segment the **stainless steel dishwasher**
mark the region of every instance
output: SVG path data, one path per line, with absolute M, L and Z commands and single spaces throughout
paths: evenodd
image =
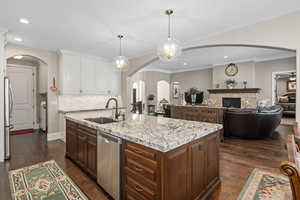
M 119 138 L 105 133 L 101 131 L 98 131 L 97 138 L 97 181 L 100 186 L 112 197 L 116 200 L 120 200 L 120 157 L 122 140 Z

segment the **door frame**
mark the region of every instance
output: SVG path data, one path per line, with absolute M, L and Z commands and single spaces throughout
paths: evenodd
M 31 69 L 33 73 L 33 116 L 34 114 L 33 119 L 33 129 L 39 129 L 39 124 L 37 122 L 37 78 L 36 76 L 37 72 L 37 68 L 34 66 L 25 65 L 13 64 L 7 64 L 7 72 L 9 69 L 9 67 L 19 68 Z
M 296 69 L 294 70 L 280 71 L 276 72 L 272 72 L 272 84 L 271 88 L 272 92 L 272 105 L 274 105 L 276 101 L 276 93 L 275 95 L 276 91 L 275 93 L 276 87 L 276 82 L 275 78 L 277 74 L 292 73 L 296 73 L 297 75 Z M 298 88 L 295 89 L 298 90 Z

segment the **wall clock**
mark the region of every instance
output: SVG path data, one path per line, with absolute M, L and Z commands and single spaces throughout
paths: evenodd
M 238 72 L 238 68 L 236 64 L 232 63 L 230 63 L 225 69 L 225 74 L 228 76 L 235 76 Z

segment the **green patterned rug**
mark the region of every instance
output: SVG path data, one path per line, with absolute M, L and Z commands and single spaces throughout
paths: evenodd
M 57 164 L 54 160 L 49 161 L 30 166 L 15 170 L 9 171 L 9 177 L 11 189 L 12 196 L 13 200 L 89 200 L 80 190 L 76 185 L 64 172 Z
M 279 174 L 276 174 L 259 169 L 254 169 L 251 174 L 247 182 L 242 191 L 237 199 L 238 200 L 292 200 L 292 194 L 288 178 L 283 176 Z

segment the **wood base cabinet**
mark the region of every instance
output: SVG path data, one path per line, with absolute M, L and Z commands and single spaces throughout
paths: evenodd
M 219 132 L 215 132 L 207 136 L 180 147 L 168 152 L 163 153 L 141 145 L 128 141 L 124 141 L 123 150 L 123 163 L 122 167 L 124 188 L 123 199 L 128 200 L 190 200 L 207 199 L 209 196 L 220 183 L 219 172 Z
M 66 124 L 66 156 L 71 159 L 83 170 L 90 175 L 93 179 L 97 180 L 97 131 L 88 127 L 75 123 L 67 119 Z

